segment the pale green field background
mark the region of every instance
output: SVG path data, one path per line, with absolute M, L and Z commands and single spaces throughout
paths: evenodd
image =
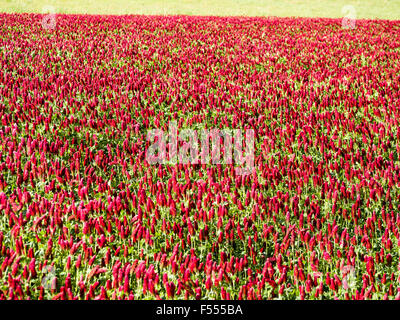
M 346 15 L 341 9 L 346 5 L 352 5 L 355 9 L 356 18 L 371 18 L 400 20 L 400 0 L 357 0 L 353 1 L 347 0 L 146 0 L 22 0 L 0 0 L 0 12 L 43 12 L 43 7 L 49 5 L 55 8 L 56 13 L 106 14 L 158 14 L 203 15 L 232 16 L 273 16 L 290 17 L 294 16 L 303 17 L 342 17 Z

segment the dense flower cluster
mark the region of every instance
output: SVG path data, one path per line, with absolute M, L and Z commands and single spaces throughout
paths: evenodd
M 44 30 L 40 15 L 0 14 L 0 283 L 0 299 L 322 299 L 400 298 L 399 272 L 400 222 L 400 22 L 361 20 L 355 29 L 343 29 L 340 20 L 316 19 L 155 16 L 57 16 L 55 30 Z M 251 175 L 236 176 L 233 164 L 150 164 L 146 161 L 147 131 L 154 129 L 168 130 L 170 121 L 176 121 L 179 128 L 226 128 L 255 131 L 255 170 Z

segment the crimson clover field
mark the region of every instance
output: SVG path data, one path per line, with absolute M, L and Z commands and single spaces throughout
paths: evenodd
M 166 16 L 123 16 L 57 15 L 54 30 L 44 29 L 39 14 L 0 14 L 0 299 L 400 299 L 400 160 L 400 21 L 376 20 L 358 20 L 354 29 L 343 28 L 341 19 Z M 155 128 L 167 130 L 170 121 L 176 121 L 179 128 L 225 128 L 255 130 L 255 170 L 248 176 L 236 176 L 233 164 L 150 164 L 146 161 L 147 131 Z

